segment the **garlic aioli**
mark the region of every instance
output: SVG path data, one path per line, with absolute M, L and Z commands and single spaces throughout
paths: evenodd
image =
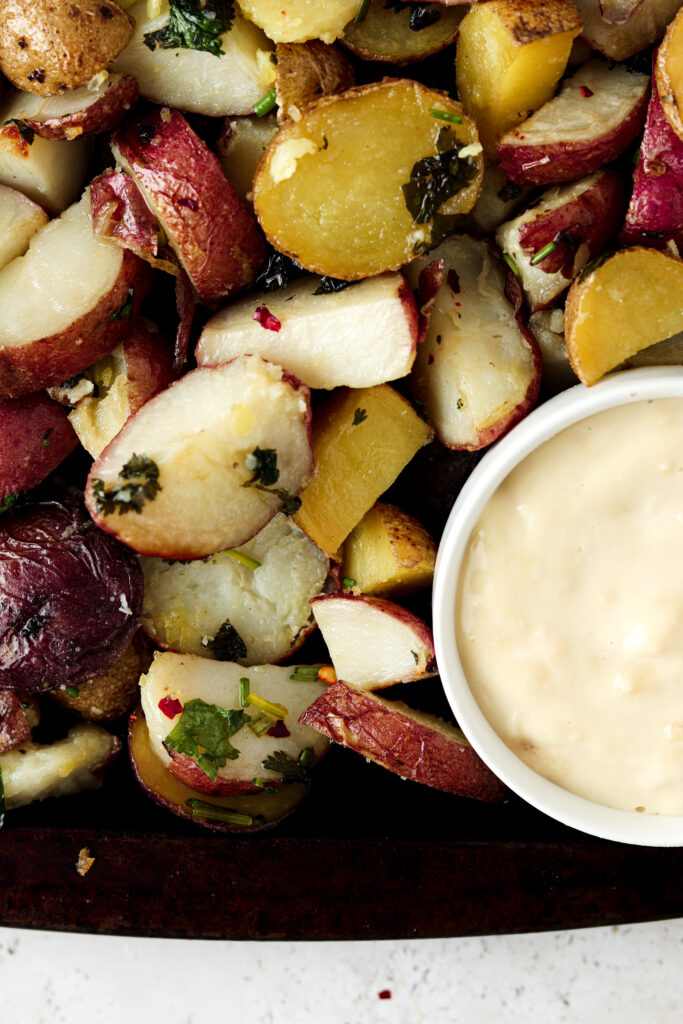
M 517 465 L 490 499 L 470 537 L 460 577 L 456 607 L 457 646 L 468 683 L 485 717 L 508 747 L 535 771 L 575 794 L 614 808 L 660 815 L 683 815 L 683 399 L 654 399 L 600 412 L 557 434 Z

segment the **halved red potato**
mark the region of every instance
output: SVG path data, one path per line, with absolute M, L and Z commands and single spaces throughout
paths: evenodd
M 678 14 L 669 27 L 656 57 L 655 68 L 655 80 L 663 111 L 669 123 L 678 137 L 683 140 L 683 10 L 679 10 Z
M 636 54 L 660 40 L 667 26 L 680 7 L 680 0 L 631 0 L 611 6 L 621 8 L 624 14 L 628 14 L 626 20 L 617 21 L 605 16 L 607 8 L 594 0 L 573 0 L 584 22 L 582 36 L 593 48 L 612 60 L 621 61 Z
M 216 117 L 241 115 L 251 113 L 259 99 L 269 90 L 273 67 L 268 57 L 273 45 L 256 26 L 243 17 L 240 7 L 235 5 L 231 28 L 220 36 L 221 54 L 218 58 L 208 51 L 189 48 L 148 47 L 145 36 L 159 32 L 169 23 L 168 5 L 161 5 L 160 13 L 154 13 L 146 0 L 141 0 L 126 11 L 135 21 L 134 36 L 110 67 L 113 72 L 135 76 L 142 96 L 160 104 L 167 104 L 185 111 Z
M 216 152 L 226 177 L 230 180 L 240 199 L 251 208 L 252 186 L 257 167 L 267 147 L 278 131 L 278 125 L 275 115 L 259 116 L 226 119 L 220 136 L 216 144 Z
M 663 110 L 656 82 L 653 81 L 652 91 L 639 158 L 633 177 L 633 189 L 623 229 L 620 238 L 622 244 L 654 245 L 660 249 L 669 238 L 683 249 L 683 140 L 673 129 Z
M 299 634 L 307 632 L 311 621 L 310 599 L 324 592 L 330 569 L 329 559 L 288 517 L 279 514 L 248 543 L 236 549 L 220 552 L 206 559 L 184 562 L 142 557 L 141 564 L 145 580 L 143 627 L 159 647 L 220 660 L 234 660 L 246 665 L 275 663 L 288 656 L 298 645 Z M 236 633 L 232 650 L 224 649 L 214 641 L 227 621 Z
M 176 256 L 160 242 L 160 233 L 155 215 L 150 210 L 133 178 L 121 172 L 107 171 L 93 180 L 90 186 L 93 227 L 94 232 L 97 237 L 129 249 L 152 266 L 177 276 L 180 271 Z
M 291 814 L 307 795 L 308 787 L 300 782 L 278 787 L 275 791 L 225 797 L 201 794 L 190 788 L 169 773 L 151 747 L 148 728 L 141 713 L 131 716 L 129 731 L 129 752 L 134 774 L 144 790 L 156 803 L 178 816 L 208 829 L 228 833 L 252 832 L 274 827 Z
M 293 496 L 307 483 L 313 470 L 310 436 L 310 405 L 308 389 L 278 367 L 255 356 L 244 356 L 220 366 L 195 370 L 146 403 L 128 422 L 95 462 L 87 482 L 86 503 L 95 522 L 141 554 L 180 559 L 200 558 L 247 542 L 283 508 L 291 512 L 299 505 Z
M 87 188 L 81 200 L 35 234 L 25 256 L 17 258 L 0 271 L 0 308 L 4 311 L 0 323 L 0 398 L 17 397 L 61 382 L 80 372 L 113 349 L 129 328 L 129 322 L 139 308 L 151 282 L 151 270 L 132 253 L 99 241 L 92 230 L 90 194 Z
M 390 601 L 361 594 L 340 594 L 316 597 L 310 602 L 316 621 L 326 643 L 337 677 L 363 690 L 374 690 L 400 683 L 410 682 L 434 675 L 436 671 L 434 644 L 431 630 L 423 621 L 402 607 Z
M 303 723 L 320 731 L 335 742 L 351 749 L 400 776 L 445 792 L 491 802 L 501 801 L 507 797 L 507 789 L 476 754 L 460 730 L 435 716 L 409 708 L 403 702 L 387 700 L 339 681 L 331 686 L 300 716 Z
M 10 496 L 30 490 L 47 477 L 78 444 L 78 439 L 68 419 L 66 410 L 42 392 L 0 403 L 0 505 Z
M 491 236 L 494 230 L 516 213 L 531 197 L 533 190 L 509 181 L 504 171 L 497 165 L 489 165 L 485 169 L 481 192 L 471 212 L 465 219 L 466 229 L 470 234 Z
M 449 448 L 476 450 L 493 442 L 527 414 L 535 403 L 540 388 L 541 362 L 533 337 L 517 319 L 514 308 L 505 293 L 506 276 L 489 242 L 462 235 L 449 238 L 437 249 L 408 268 L 408 281 L 416 287 L 421 274 L 436 262 L 444 261 L 424 343 L 419 347 L 411 378 L 412 393 L 422 402 L 441 442 Z
M 683 260 L 665 252 L 639 247 L 618 252 L 575 281 L 570 290 L 565 307 L 565 334 L 569 358 L 578 377 L 587 385 L 592 385 L 602 376 L 642 350 L 683 331 Z
M 329 44 L 341 35 L 346 25 L 358 11 L 358 0 L 328 0 L 323 5 L 315 0 L 288 0 L 286 5 L 279 0 L 244 0 L 240 5 L 245 16 L 262 28 L 270 39 L 277 43 L 299 43 L 314 39 L 319 39 Z
M 112 150 L 118 162 L 134 179 L 151 210 L 157 217 L 170 245 L 188 274 L 201 302 L 213 305 L 226 296 L 242 290 L 253 280 L 266 254 L 266 249 L 254 220 L 243 206 L 215 156 L 202 141 L 178 111 L 161 108 L 129 122 L 116 132 L 112 141 Z
M 502 225 L 495 234 L 499 248 L 512 258 L 520 274 L 521 283 L 532 312 L 547 307 L 568 288 L 574 276 L 599 254 L 616 235 L 622 222 L 626 198 L 623 178 L 616 170 L 609 169 L 596 172 L 573 183 L 551 187 L 528 209 L 514 219 Z
M 48 217 L 44 210 L 18 190 L 0 184 L 0 269 L 17 257 L 25 253 L 34 234 L 47 223 Z
M 67 796 L 84 790 L 100 788 L 103 781 L 103 771 L 120 750 L 120 741 L 101 727 L 90 723 L 82 723 L 70 729 L 66 738 L 45 746 L 29 742 L 0 755 L 0 770 L 4 790 L 5 806 L 8 811 L 48 797 Z
M 359 22 L 351 21 L 346 27 L 340 41 L 358 56 L 366 60 L 390 62 L 397 65 L 405 65 L 420 61 L 444 49 L 455 41 L 460 23 L 467 12 L 467 6 L 460 5 L 447 12 L 439 3 L 420 5 L 420 13 L 408 4 L 389 6 L 385 0 L 371 0 L 364 18 Z
M 276 48 L 276 74 L 275 83 L 277 102 L 277 120 L 282 121 L 289 117 L 296 119 L 303 108 L 324 96 L 342 92 L 356 84 L 355 73 L 348 59 L 336 48 L 317 39 L 313 39 L 304 43 L 279 43 Z
M 76 490 L 55 497 L 23 505 L 4 513 L 0 535 L 0 688 L 33 693 L 79 684 L 111 666 L 125 649 L 138 627 L 142 606 L 143 577 L 135 556 L 111 537 L 93 527 Z
M 45 97 L 30 93 L 19 92 L 13 97 L 11 105 L 11 116 L 26 125 L 40 137 L 51 140 L 72 140 L 82 136 L 111 131 L 134 105 L 138 95 L 137 81 L 132 76 L 113 75 L 103 72 L 101 82 L 95 80 L 93 86 L 87 85 L 53 96 Z
M 88 139 L 78 139 L 71 142 L 45 140 L 13 122 L 7 123 L 8 111 L 7 104 L 3 104 L 0 113 L 0 184 L 15 188 L 42 206 L 51 214 L 59 214 L 80 196 L 90 154 L 90 148 Z
M 542 185 L 574 180 L 604 166 L 619 156 L 636 137 L 641 129 L 646 115 L 649 91 L 649 77 L 631 72 L 624 66 L 611 64 L 595 59 L 584 65 L 563 83 L 559 93 L 528 119 L 502 137 L 497 148 L 501 166 L 510 179 L 521 184 Z
M 294 677 L 295 667 L 264 665 L 245 668 L 235 664 L 212 661 L 199 657 L 165 652 L 156 654 L 148 672 L 140 681 L 141 700 L 153 752 L 171 774 L 198 792 L 222 795 L 257 792 L 264 786 L 277 787 L 288 781 L 286 768 L 268 767 L 264 763 L 279 751 L 296 764 L 302 751 L 310 747 L 311 755 L 304 760 L 312 767 L 327 750 L 329 743 L 313 730 L 299 724 L 299 718 L 305 710 L 327 687 L 321 681 L 302 681 Z M 248 702 L 242 705 L 240 680 L 248 677 Z M 226 725 L 225 712 L 233 714 L 233 724 Z M 264 703 L 274 709 L 270 714 L 259 709 Z
M 409 80 L 390 79 L 324 98 L 306 110 L 299 121 L 285 123 L 266 150 L 254 179 L 253 200 L 260 223 L 273 245 L 312 272 L 349 280 L 372 276 L 403 266 L 454 226 L 454 215 L 469 212 L 479 193 L 483 171 L 483 159 L 475 125 L 462 106 L 446 94 Z
M 172 353 L 168 342 L 151 322 L 139 317 L 135 322 L 125 340 L 110 353 L 92 367 L 85 371 L 83 379 L 92 383 L 91 391 L 78 401 L 69 415 L 70 422 L 82 444 L 93 457 L 97 457 L 122 428 L 127 419 L 141 408 L 147 400 L 166 388 L 173 380 Z
M 338 292 L 322 293 L 318 278 L 305 277 L 271 293 L 252 293 L 246 298 L 231 304 L 215 315 L 204 328 L 195 352 L 198 365 L 213 365 L 246 353 L 255 353 L 280 364 L 310 387 L 330 389 L 340 386 L 368 387 L 405 376 L 413 365 L 417 339 L 418 317 L 413 295 L 402 274 L 394 273 L 370 279 Z
M 38 702 L 31 698 L 8 690 L 0 690 L 0 754 L 31 741 L 32 728 L 37 724 L 40 716 Z

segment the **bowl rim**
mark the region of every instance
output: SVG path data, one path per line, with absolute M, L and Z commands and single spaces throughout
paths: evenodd
M 485 718 L 469 688 L 459 656 L 454 625 L 456 596 L 462 561 L 472 531 L 485 505 L 503 480 L 531 452 L 559 432 L 592 415 L 617 406 L 660 398 L 683 398 L 683 366 L 624 370 L 608 377 L 589 388 L 581 383 L 547 401 L 529 414 L 487 452 L 466 481 L 449 516 L 437 555 L 433 595 L 433 621 L 436 656 L 445 693 L 458 724 L 479 756 L 512 791 L 539 810 L 566 825 L 596 837 L 636 845 L 664 847 L 683 846 L 683 816 L 648 815 L 610 808 L 575 794 L 539 775 L 508 748 Z

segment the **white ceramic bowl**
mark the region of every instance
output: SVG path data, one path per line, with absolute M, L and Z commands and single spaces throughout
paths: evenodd
M 600 411 L 637 401 L 663 397 L 683 397 L 683 367 L 650 367 L 616 374 L 589 388 L 579 385 L 557 396 L 535 410 L 487 453 L 466 482 L 451 512 L 439 550 L 434 587 L 434 629 L 437 661 L 447 697 L 460 726 L 475 749 L 492 770 L 518 795 L 546 814 L 570 826 L 595 836 L 627 843 L 649 846 L 683 846 L 683 817 L 666 817 L 612 809 L 571 793 L 534 772 L 508 748 L 488 723 L 471 693 L 460 660 L 456 642 L 455 623 L 456 594 L 462 561 L 471 532 L 489 499 L 514 467 L 531 452 L 558 432 Z

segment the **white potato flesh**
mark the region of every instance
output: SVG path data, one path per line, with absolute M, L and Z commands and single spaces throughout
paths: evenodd
M 136 22 L 132 40 L 112 64 L 112 71 L 135 76 L 141 95 L 151 100 L 186 111 L 212 116 L 229 116 L 251 113 L 256 102 L 268 91 L 269 62 L 259 58 L 259 53 L 266 53 L 273 48 L 262 32 L 242 16 L 237 8 L 231 29 L 221 36 L 223 53 L 218 57 L 206 51 L 187 49 L 157 48 L 151 51 L 144 42 L 144 35 L 162 29 L 169 21 L 168 9 L 155 17 L 149 18 L 147 1 L 143 0 L 130 8 L 128 12 Z
M 643 50 L 661 38 L 667 26 L 680 8 L 681 0 L 642 0 L 624 5 L 632 11 L 626 21 L 615 22 L 607 20 L 603 15 L 601 8 L 605 5 L 592 0 L 573 0 L 584 23 L 582 38 L 588 41 L 592 47 L 613 60 L 623 60 Z
M 434 646 L 430 630 L 423 622 L 400 606 L 384 600 L 361 596 L 342 595 L 317 598 L 312 603 L 313 612 L 328 649 L 337 678 L 364 690 L 373 690 L 404 682 L 410 682 L 434 674 Z
M 69 415 L 69 419 L 83 446 L 95 459 L 118 432 L 129 415 L 129 384 L 123 344 L 120 344 L 102 361 L 89 370 L 87 376 L 80 379 L 76 387 L 83 390 L 83 400 L 77 401 Z M 90 381 L 92 377 L 98 390 L 95 398 L 95 389 Z M 71 392 L 75 399 L 80 391 Z
M 25 253 L 34 234 L 47 223 L 48 218 L 44 210 L 37 204 L 15 189 L 0 184 L 0 269 L 17 257 Z
M 0 129 L 0 184 L 15 188 L 44 207 L 52 214 L 59 214 L 80 196 L 90 152 L 89 141 L 85 138 L 72 141 L 51 141 L 35 136 L 30 145 L 22 143 L 13 124 Z M 0 110 L 0 126 L 14 115 L 6 103 Z
M 228 138 L 222 137 L 217 144 L 216 153 L 226 176 L 230 180 L 242 201 L 250 203 L 253 180 L 258 164 L 268 145 L 278 131 L 278 125 L 275 115 L 234 118 L 227 123 L 231 133 Z
M 44 121 L 61 118 L 86 110 L 105 96 L 121 79 L 122 75 L 108 75 L 104 72 L 101 82 L 98 77 L 93 82 L 75 89 L 69 89 L 61 93 L 47 97 L 36 94 L 18 91 L 13 94 L 11 117 L 21 120 L 36 121 Z
M 41 746 L 31 742 L 0 755 L 0 769 L 5 797 L 5 804 L 8 810 L 50 797 L 66 796 L 87 789 L 100 788 L 102 778 L 94 774 L 119 748 L 118 740 L 101 727 L 90 723 L 73 726 L 66 738 L 49 745 Z
M 320 39 L 326 43 L 331 43 L 342 34 L 345 27 L 358 11 L 360 5 L 359 0 L 328 0 L 322 4 L 315 0 L 289 0 L 286 4 L 279 0 L 241 0 L 240 6 L 246 16 L 262 28 L 275 43 L 302 42 L 313 39 Z
M 561 309 L 542 310 L 532 314 L 529 319 L 529 327 L 537 341 L 543 363 L 543 385 L 550 393 L 554 394 L 577 384 L 578 380 L 569 360 L 564 335 L 564 316 L 562 308 Z
M 310 599 L 322 593 L 329 571 L 329 560 L 311 540 L 286 516 L 279 514 L 247 544 L 234 552 L 262 564 L 253 569 L 226 552 L 220 552 L 206 560 L 173 563 L 159 558 L 141 558 L 145 584 L 142 625 L 156 644 L 179 652 L 214 657 L 208 643 L 227 619 L 247 646 L 247 657 L 238 660 L 243 664 L 265 664 L 280 660 L 288 654 L 301 630 L 307 626 L 311 618 Z
M 521 282 L 533 311 L 547 305 L 558 295 L 569 287 L 571 280 L 560 271 L 548 273 L 541 268 L 540 264 L 532 265 L 533 254 L 522 248 L 520 241 L 524 226 L 575 201 L 586 192 L 590 190 L 603 175 L 601 170 L 570 184 L 556 186 L 547 190 L 537 204 L 514 219 L 502 225 L 496 233 L 496 240 L 501 250 L 511 256 L 520 272 Z M 574 274 L 578 273 L 591 257 L 588 244 L 578 246 L 574 262 Z
M 97 522 L 139 553 L 170 558 L 197 558 L 246 543 L 279 512 L 283 502 L 273 491 L 247 485 L 254 475 L 247 462 L 256 448 L 276 451 L 279 475 L 274 487 L 295 495 L 309 481 L 313 466 L 310 442 L 309 389 L 293 385 L 282 369 L 255 356 L 246 356 L 221 366 L 195 370 L 149 401 L 130 419 L 92 467 L 87 496 L 88 505 Z M 152 460 L 158 468 L 160 489 L 152 500 L 147 500 L 140 512 L 104 511 L 92 491 L 93 479 L 102 481 L 106 493 L 122 486 L 121 470 L 136 454 Z
M 151 747 L 163 763 L 169 765 L 171 758 L 163 743 L 179 720 L 179 716 L 170 719 L 158 706 L 167 697 L 177 700 L 184 706 L 189 701 L 199 699 L 227 710 L 240 709 L 239 680 L 249 677 L 251 694 L 286 707 L 287 713 L 283 720 L 290 735 L 283 737 L 258 736 L 246 725 L 231 738 L 231 743 L 239 752 L 239 757 L 218 768 L 217 780 L 251 780 L 256 777 L 278 780 L 280 774 L 263 768 L 262 760 L 277 751 L 284 751 L 296 760 L 303 749 L 312 747 L 317 761 L 329 746 L 329 741 L 315 730 L 298 724 L 299 717 L 326 689 L 325 683 L 290 680 L 295 668 L 266 665 L 251 667 L 246 673 L 244 667 L 231 663 L 211 661 L 194 656 L 165 652 L 156 654 L 147 675 L 140 680 L 142 706 L 148 728 Z M 248 707 L 245 712 L 253 719 L 261 712 L 255 707 Z
M 346 386 L 357 388 L 374 386 L 407 375 L 414 361 L 417 323 L 412 299 L 401 274 L 392 273 L 369 279 L 336 293 L 316 295 L 321 281 L 310 276 L 271 293 L 255 293 L 228 306 L 211 318 L 200 337 L 196 354 L 198 365 L 212 365 L 245 353 L 254 353 L 281 364 L 310 387 L 324 389 Z M 281 322 L 280 331 L 266 329 L 254 319 L 255 310 L 263 306 Z
M 531 194 L 531 189 L 513 185 L 499 165 L 485 167 L 481 192 L 471 212 L 466 219 L 474 234 L 492 235 L 495 229 L 516 212 L 526 201 Z M 509 198 L 505 196 L 507 187 Z
M 31 341 L 59 333 L 93 309 L 115 284 L 122 265 L 124 250 L 98 240 L 92 231 L 90 193 L 87 188 L 80 201 L 67 209 L 62 215 L 39 230 L 33 237 L 26 255 L 15 259 L 0 272 L 0 309 L 4 310 L 0 324 L 0 346 L 24 345 Z
M 442 443 L 455 448 L 478 447 L 495 439 L 498 424 L 504 423 L 524 401 L 536 373 L 534 352 L 517 324 L 512 306 L 504 294 L 504 274 L 494 259 L 487 242 L 463 236 L 453 236 L 428 255 L 407 268 L 408 281 L 416 288 L 420 270 L 435 260 L 444 259 L 443 282 L 435 298 L 424 343 L 419 346 L 412 377 L 415 392 L 426 405 L 427 413 Z M 455 270 L 460 290 L 455 293 L 448 283 L 448 270 Z

